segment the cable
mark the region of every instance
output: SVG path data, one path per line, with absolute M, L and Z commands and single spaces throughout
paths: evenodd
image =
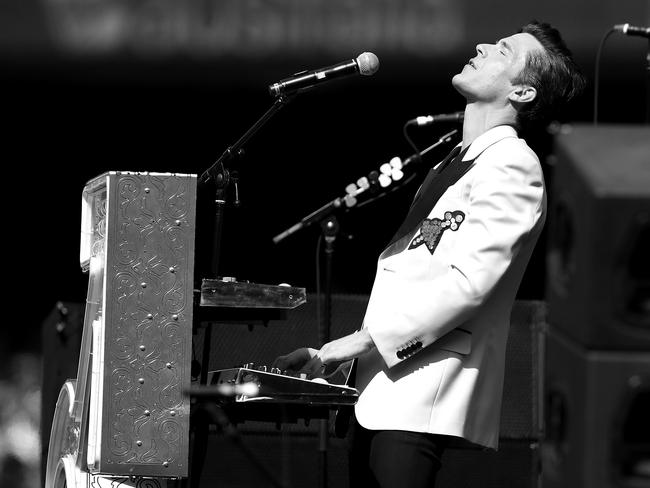
M 408 134 L 407 128 L 410 126 L 409 122 L 407 121 L 404 125 L 402 131 L 403 129 L 403 134 L 405 138 L 409 144 L 414 150 L 417 153 L 418 157 L 421 155 L 419 149 L 415 144 Z
M 321 319 L 321 285 L 320 258 L 321 250 L 323 239 L 323 234 L 324 233 L 320 232 L 317 242 L 316 249 L 316 312 L 316 321 L 317 327 L 320 327 Z
M 607 39 L 611 34 L 615 32 L 614 28 L 607 31 L 601 40 L 597 52 L 595 65 L 594 82 L 594 101 L 593 103 L 594 125 L 597 125 L 598 117 L 598 103 L 599 87 L 599 83 L 600 61 L 603 47 Z

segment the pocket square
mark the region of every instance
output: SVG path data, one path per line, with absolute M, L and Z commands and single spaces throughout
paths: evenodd
M 424 243 L 431 254 L 433 254 L 443 234 L 446 230 L 457 231 L 465 218 L 465 214 L 461 211 L 446 211 L 444 214 L 444 219 L 435 218 L 431 219 L 424 219 L 418 232 L 412 241 L 408 249 L 415 249 Z

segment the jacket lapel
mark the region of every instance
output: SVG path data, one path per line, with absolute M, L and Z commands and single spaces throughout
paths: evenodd
M 406 218 L 396 233 L 390 241 L 387 247 L 389 247 L 414 230 L 429 214 L 431 210 L 449 186 L 454 184 L 469 170 L 473 163 L 474 159 L 462 161 L 465 150 L 446 168 L 443 167 L 450 157 L 454 157 L 454 152 L 440 164 L 444 171 L 431 170 L 420 190 Z
M 431 170 L 416 197 L 406 218 L 379 258 L 384 258 L 402 251 L 408 246 L 408 241 L 411 234 L 429 214 L 435 205 L 447 189 L 458 181 L 473 165 L 475 160 L 490 146 L 505 138 L 517 137 L 516 131 L 512 126 L 502 125 L 489 130 L 474 140 L 469 147 L 452 162 L 444 171 Z M 451 158 L 455 157 L 454 151 L 437 167 L 444 169 L 445 163 Z

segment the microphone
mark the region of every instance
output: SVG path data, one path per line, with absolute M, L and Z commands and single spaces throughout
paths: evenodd
M 633 36 L 644 37 L 650 39 L 650 27 L 633 26 L 628 23 L 620 24 L 614 25 L 613 30 L 620 32 L 626 35 Z
M 371 76 L 379 69 L 379 61 L 376 55 L 370 52 L 364 52 L 354 59 L 323 68 L 299 73 L 291 77 L 282 80 L 269 86 L 269 90 L 270 94 L 276 97 L 296 93 L 333 79 L 358 74 L 366 76 Z
M 463 122 L 464 118 L 464 111 L 459 111 L 453 113 L 445 114 L 441 114 L 430 116 L 421 116 L 410 120 L 405 124 L 409 125 L 426 126 L 434 123 L 443 122 Z

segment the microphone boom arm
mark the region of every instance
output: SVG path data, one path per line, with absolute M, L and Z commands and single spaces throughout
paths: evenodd
M 231 181 L 230 174 L 224 163 L 237 157 L 240 157 L 243 153 L 242 147 L 270 118 L 290 101 L 291 97 L 281 95 L 276 98 L 273 104 L 233 145 L 228 147 L 220 157 L 208 169 L 203 172 L 198 180 L 199 184 L 204 184 L 213 179 L 215 187 L 215 210 L 211 261 L 210 266 L 213 277 L 218 277 L 219 264 L 221 249 L 221 243 L 224 214 L 226 203 L 225 196 L 227 188 Z M 235 179 L 234 174 L 232 179 Z
M 293 98 L 286 95 L 281 95 L 274 99 L 273 105 L 256 121 L 254 125 L 249 128 L 233 145 L 228 147 L 215 163 L 209 168 L 203 172 L 199 179 L 199 183 L 207 183 L 216 173 L 217 167 L 227 160 L 231 159 L 240 154 L 241 149 L 246 142 L 277 112 L 289 102 Z
M 340 208 L 350 208 L 356 205 L 356 197 L 367 191 L 370 186 L 356 188 L 353 193 L 348 193 L 343 197 L 336 198 L 322 206 L 303 218 L 298 222 L 273 238 L 273 242 L 277 244 L 294 233 L 314 223 L 322 220 Z M 453 136 L 458 133 L 458 129 L 453 129 L 442 136 L 434 143 L 419 153 L 405 159 L 402 164 L 402 168 L 414 162 L 421 160 L 421 156 L 436 148 L 443 143 L 450 142 Z M 350 204 L 350 196 L 355 203 Z

